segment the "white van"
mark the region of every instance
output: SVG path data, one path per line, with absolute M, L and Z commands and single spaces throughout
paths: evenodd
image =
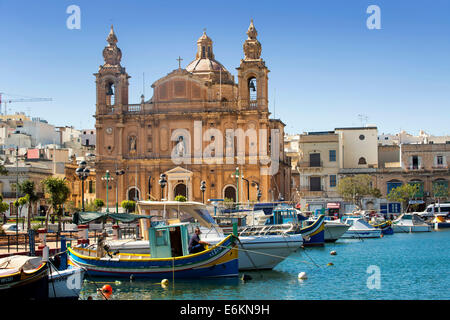
M 424 212 L 420 212 L 419 215 L 422 217 L 434 217 L 435 214 L 439 214 L 439 212 L 442 214 L 450 214 L 450 203 L 442 203 L 440 204 L 432 204 L 428 206 L 427 207 Z

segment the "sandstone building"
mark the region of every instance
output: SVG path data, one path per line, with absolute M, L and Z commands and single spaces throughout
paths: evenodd
M 212 41 L 205 32 L 198 40 L 195 58 L 185 68 L 179 67 L 152 84 L 153 97 L 147 101 L 143 95 L 139 104 L 130 104 L 128 94 L 129 76 L 121 63 L 122 52 L 117 46 L 117 38 L 112 27 L 107 39 L 108 44 L 103 51 L 104 61 L 96 74 L 96 182 L 96 197 L 106 200 L 106 182 L 102 179 L 108 169 L 113 179 L 109 183 L 109 206 L 126 199 L 172 199 L 179 194 L 186 196 L 188 200 L 203 201 L 199 183 L 204 180 L 208 184 L 203 198 L 230 198 L 238 202 L 257 201 L 257 185 L 262 193 L 260 201 L 270 201 L 282 198 L 288 200 L 290 193 L 290 165 L 283 151 L 284 122 L 269 118 L 268 103 L 268 76 L 269 70 L 261 56 L 261 45 L 257 38 L 257 32 L 252 21 L 247 32 L 248 37 L 243 44 L 244 56 L 237 70 L 237 84 L 232 74 L 216 59 Z M 158 181 L 162 172 L 167 175 L 168 185 L 162 190 Z M 118 176 L 114 175 L 117 169 L 125 169 L 125 174 Z M 114 199 L 116 186 L 118 190 L 118 199 Z M 239 179 L 235 174 L 239 169 Z

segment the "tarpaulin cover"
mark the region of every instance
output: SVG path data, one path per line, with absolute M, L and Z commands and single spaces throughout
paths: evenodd
M 138 219 L 149 219 L 153 217 L 154 216 L 148 215 L 140 215 L 124 213 L 117 213 L 95 212 L 78 212 L 78 219 L 77 223 L 80 224 L 88 223 L 95 220 L 103 217 L 104 218 L 110 218 L 126 223 L 134 222 Z

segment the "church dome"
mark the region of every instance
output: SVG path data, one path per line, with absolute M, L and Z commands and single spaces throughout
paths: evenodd
M 223 83 L 230 82 L 232 78 L 231 75 L 225 67 L 219 62 L 215 59 L 213 51 L 213 43 L 211 39 L 207 36 L 205 30 L 202 36 L 198 39 L 197 44 L 197 52 L 195 60 L 189 63 L 185 70 L 203 78 L 211 80 L 214 82 L 221 82 Z

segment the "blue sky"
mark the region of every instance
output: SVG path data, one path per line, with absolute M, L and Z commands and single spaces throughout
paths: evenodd
M 287 133 L 332 130 L 336 127 L 361 126 L 359 113 L 367 117 L 367 123 L 377 125 L 380 133 L 395 133 L 403 129 L 415 134 L 421 129 L 435 135 L 449 135 L 450 103 L 450 1 L 379 1 L 336 0 L 322 1 L 166 1 L 72 0 L 0 1 L 0 92 L 17 96 L 38 97 L 51 97 L 53 102 L 11 103 L 11 112 L 22 111 L 42 118 L 56 125 L 72 125 L 78 128 L 92 128 L 95 123 L 95 83 L 93 74 L 103 62 L 102 52 L 111 23 L 115 29 L 123 55 L 122 64 L 130 75 L 130 103 L 138 103 L 143 90 L 143 73 L 145 73 L 145 94 L 148 99 L 152 95 L 151 83 L 178 67 L 177 56 L 183 57 L 182 65 L 186 66 L 195 57 L 196 42 L 205 27 L 213 41 L 216 58 L 234 75 L 243 55 L 242 47 L 250 20 L 253 17 L 262 47 L 262 56 L 269 68 L 269 110 L 285 122 Z M 74 4 L 81 8 L 81 30 L 70 30 L 66 27 L 67 7 Z M 366 27 L 367 7 L 374 4 L 381 8 L 381 30 L 370 30 Z

